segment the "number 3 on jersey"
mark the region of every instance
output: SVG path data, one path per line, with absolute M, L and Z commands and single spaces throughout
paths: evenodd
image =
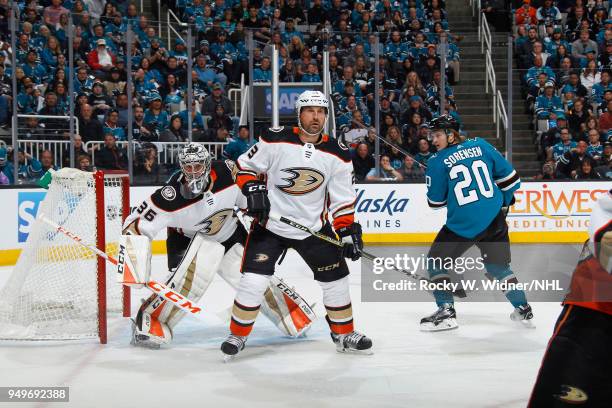
M 490 198 L 494 196 L 494 191 L 492 182 L 490 176 L 490 172 L 486 164 L 481 160 L 477 160 L 472 162 L 469 168 L 464 164 L 460 164 L 453 167 L 449 174 L 451 180 L 456 180 L 460 175 L 464 179 L 455 183 L 454 192 L 459 206 L 465 205 L 479 200 L 479 195 L 485 198 Z M 469 188 L 472 184 L 474 178 L 477 184 L 476 188 Z

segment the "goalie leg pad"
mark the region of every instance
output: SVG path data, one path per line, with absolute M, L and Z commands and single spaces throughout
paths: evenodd
M 298 337 L 304 334 L 310 327 L 314 320 L 316 320 L 316 314 L 310 305 L 294 290 L 290 287 L 282 279 L 272 276 L 269 286 L 264 295 L 264 301 L 261 306 L 261 312 L 268 318 L 286 335 L 292 337 Z
M 261 305 L 261 311 L 269 320 L 273 322 L 284 335 L 292 337 L 298 337 L 306 332 L 316 318 L 316 315 L 310 305 L 293 289 L 284 281 L 274 276 L 270 280 L 269 286 L 264 295 L 264 301 Z M 240 271 L 244 247 L 240 244 L 236 244 L 227 251 L 220 265 L 218 273 L 231 287 L 237 290 L 242 274 Z
M 204 239 L 201 234 L 197 234 L 191 242 L 183 258 L 175 271 L 171 272 L 166 282 L 167 286 L 171 288 L 191 301 L 195 303 L 199 301 L 212 281 L 224 254 L 224 247 L 218 243 Z M 138 313 L 135 324 L 133 342 L 138 345 L 145 343 L 150 344 L 168 344 L 172 338 L 172 330 L 184 316 L 185 313 L 161 297 L 152 294 L 143 304 Z
M 196 234 L 191 243 L 183 259 L 167 283 L 168 286 L 195 303 L 199 301 L 212 281 L 216 272 L 218 269 L 225 251 L 224 247 L 219 243 L 205 239 L 202 234 Z M 171 329 L 184 317 L 185 312 L 169 304 L 167 310 L 162 311 L 160 315 L 160 320 L 165 322 L 167 321 Z
M 225 254 L 219 266 L 218 273 L 233 289 L 237 290 L 243 273 L 240 272 L 242 259 L 244 248 L 242 244 L 234 244 Z

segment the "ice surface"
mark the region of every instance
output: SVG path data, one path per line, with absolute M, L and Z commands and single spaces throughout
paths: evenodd
M 317 303 L 315 309 L 320 317 L 303 340 L 286 338 L 263 317 L 258 320 L 245 350 L 232 363 L 224 363 L 219 348 L 228 331 L 228 323 L 222 319 L 233 300 L 233 290 L 217 277 L 203 298 L 204 316 L 202 320 L 186 317 L 175 331 L 175 342 L 159 351 L 129 346 L 130 328 L 128 319 L 111 319 L 108 345 L 100 345 L 94 341 L 64 342 L 0 342 L 0 386 L 70 386 L 70 404 L 0 404 L 4 406 L 29 407 L 57 406 L 84 407 L 303 407 L 495 407 L 500 408 L 525 407 L 547 343 L 560 308 L 558 303 L 533 303 L 537 329 L 524 329 L 508 319 L 513 307 L 506 303 L 462 303 L 457 305 L 459 330 L 426 334 L 418 330 L 419 319 L 435 310 L 435 303 L 364 303 L 360 302 L 359 267 L 351 264 L 351 288 L 356 327 L 371 337 L 374 343 L 374 356 L 338 354 L 330 339 L 321 301 L 320 288 L 297 255 L 290 251 L 278 272 L 308 300 Z M 153 262 L 157 278 L 163 276 L 165 256 L 155 256 Z M 11 273 L 11 268 L 0 268 L 0 287 Z M 133 290 L 134 304 L 149 293 Z

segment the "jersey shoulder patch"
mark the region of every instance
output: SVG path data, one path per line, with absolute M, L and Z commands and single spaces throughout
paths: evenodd
M 270 128 L 263 132 L 259 139 L 269 143 L 288 143 L 301 145 L 298 135 L 297 128 L 287 127 L 280 127 L 282 128 L 276 129 Z
M 173 212 L 181 209 L 201 200 L 203 196 L 201 195 L 191 199 L 187 199 L 183 197 L 180 191 L 183 177 L 182 173 L 179 171 L 171 176 L 167 183 L 162 187 L 155 191 L 151 196 L 151 200 L 155 206 L 164 211 L 169 212 Z
M 235 184 L 236 174 L 238 170 L 234 162 L 230 160 L 216 160 L 212 162 L 211 169 L 211 174 L 214 179 L 214 181 L 211 192 L 215 193 L 225 189 Z
M 325 140 L 320 143 L 315 145 L 317 149 L 333 155 L 337 157 L 344 162 L 352 162 L 350 151 L 340 140 L 332 138 L 327 135 L 324 135 Z

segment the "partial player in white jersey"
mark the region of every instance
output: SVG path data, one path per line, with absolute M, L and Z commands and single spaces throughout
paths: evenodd
M 354 222 L 354 206 L 356 198 L 353 183 L 353 167 L 348 148 L 323 133 L 326 124 L 329 104 L 324 95 L 317 91 L 305 91 L 296 102 L 298 126 L 294 128 L 271 129 L 260 136 L 259 142 L 237 159 L 238 172 L 237 181 L 246 197 L 248 213 L 255 217 L 246 245 L 242 266 L 243 273 L 234 303 L 230 328 L 231 334 L 220 348 L 228 359 L 242 350 L 251 331 L 262 302 L 264 293 L 274 272 L 274 265 L 288 248 L 295 249 L 310 268 L 323 290 L 323 300 L 332 337 L 338 351 L 369 353 L 372 346 L 371 340 L 354 329 L 348 277 L 349 271 L 344 258 L 359 259 L 363 245 L 360 225 Z M 268 218 L 271 209 L 277 214 L 294 220 L 314 230 L 336 238 L 335 231 L 345 243 L 343 249 Z M 333 222 L 333 229 L 328 220 L 330 214 Z M 265 183 L 259 177 L 266 177 Z
M 245 229 L 233 213 L 234 207 L 246 208 L 246 201 L 235 181 L 236 168 L 233 161 L 213 161 L 205 147 L 197 143 L 191 143 L 181 150 L 179 157 L 181 171 L 173 175 L 167 183 L 142 202 L 132 214 L 125 220 L 122 241 L 133 261 L 131 265 L 147 269 L 141 276 L 150 274 L 150 242 L 165 228 L 168 232 L 167 245 L 169 274 L 166 284 L 192 301 L 198 302 L 217 272 L 232 287 L 237 288 L 241 276 L 240 265 L 247 234 Z M 277 279 L 266 288 L 266 300 L 263 313 L 272 320 L 283 333 L 294 337 L 303 333 L 316 317 L 307 303 L 281 280 Z M 159 296 L 151 295 L 140 307 L 134 326 L 133 344 L 156 348 L 171 341 L 173 328 L 186 314 Z M 149 256 L 142 257 L 148 250 Z

